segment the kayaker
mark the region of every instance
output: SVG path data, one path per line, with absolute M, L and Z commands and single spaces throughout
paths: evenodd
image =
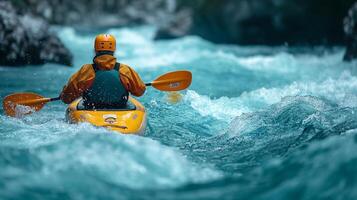
M 113 56 L 116 49 L 116 40 L 114 36 L 107 34 L 101 34 L 96 37 L 94 42 L 95 56 L 93 59 L 93 64 L 84 64 L 79 71 L 72 75 L 67 84 L 63 89 L 60 96 L 61 100 L 65 103 L 68 104 L 80 97 L 83 97 L 83 106 L 87 108 L 93 108 L 124 107 L 128 101 L 129 93 L 135 96 L 140 96 L 144 94 L 146 87 L 144 83 L 136 72 L 129 66 L 122 63 L 118 63 L 116 58 Z

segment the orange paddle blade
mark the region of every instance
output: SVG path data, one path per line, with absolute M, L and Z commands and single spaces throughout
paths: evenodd
M 157 89 L 163 91 L 178 91 L 183 90 L 190 86 L 190 85 L 192 81 L 192 76 L 191 72 L 187 71 L 174 71 L 176 72 L 171 72 L 163 75 L 159 77 L 151 83 L 152 86 Z
M 3 103 L 3 108 L 6 114 L 6 115 L 14 117 L 20 117 L 27 114 L 40 110 L 45 104 L 46 103 L 50 101 L 50 98 L 45 98 L 37 94 L 31 93 L 14 93 L 16 94 L 9 95 L 4 98 Z

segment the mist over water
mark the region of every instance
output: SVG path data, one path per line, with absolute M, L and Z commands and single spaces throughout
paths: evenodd
M 247 47 L 212 44 L 198 37 L 191 36 L 169 41 L 153 41 L 154 29 L 149 27 L 106 30 L 118 38 L 116 55 L 119 62 L 131 65 L 141 76 L 146 83 L 169 71 L 184 69 L 193 71 L 193 82 L 190 88 L 183 92 L 183 100 L 177 104 L 167 103 L 167 94 L 148 88 L 145 95 L 137 99 L 146 107 L 148 114 L 148 126 L 144 137 L 122 135 L 86 124 L 75 125 L 64 122 L 65 105 L 59 102 L 48 104 L 42 111 L 21 119 L 8 118 L 0 110 L 0 199 L 37 199 L 41 196 L 48 199 L 96 199 L 100 198 L 115 199 L 327 199 L 355 199 L 357 188 L 357 153 L 357 88 L 356 63 L 342 63 L 343 48 L 326 49 L 322 47 L 309 48 L 273 47 Z M 84 64 L 92 62 L 93 53 L 92 44 L 96 33 L 80 32 L 70 28 L 57 27 L 56 31 L 65 44 L 73 53 L 75 67 L 71 68 L 52 64 L 36 67 L 12 68 L 0 67 L 0 98 L 15 92 L 31 91 L 50 97 L 56 97 L 70 76 Z

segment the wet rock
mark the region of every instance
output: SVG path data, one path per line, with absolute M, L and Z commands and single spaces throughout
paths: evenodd
M 144 0 L 78 0 L 75 1 L 71 0 L 52 0 L 50 1 L 36 0 L 19 1 L 16 5 L 23 10 L 34 13 L 42 17 L 53 24 L 84 26 L 108 27 L 115 26 L 141 25 L 144 24 L 152 24 L 156 25 L 161 24 L 165 24 L 175 10 L 176 6 L 176 0 L 152 0 L 148 1 Z
M 352 61 L 353 59 L 357 59 L 357 1 L 351 8 L 348 13 L 348 14 L 344 20 L 344 30 L 347 37 L 347 47 L 346 52 L 344 56 L 344 60 L 347 61 Z
M 31 64 L 35 65 L 50 62 L 66 65 L 71 65 L 72 61 L 72 56 L 68 49 L 64 46 L 56 35 L 50 32 L 48 23 L 40 18 L 28 13 L 26 14 L 18 11 L 7 1 L 0 1 L 0 65 L 14 66 Z
M 335 1 L 337 0 L 268 0 L 264 1 L 258 0 L 223 0 L 196 1 L 182 0 L 177 2 L 177 10 L 184 9 L 189 9 L 192 14 L 191 18 L 192 22 L 189 28 L 176 25 L 182 20 L 177 20 L 172 27 L 161 27 L 157 39 L 191 34 L 198 35 L 208 40 L 219 43 L 230 43 L 248 45 L 256 44 L 261 45 L 281 45 L 286 43 L 300 45 L 323 44 L 342 44 L 344 41 L 344 34 L 341 25 L 346 12 L 355 0 Z M 177 32 L 181 34 L 174 34 Z
M 168 19 L 168 23 L 164 25 L 160 25 L 155 37 L 155 39 L 172 39 L 180 37 L 187 35 L 190 31 L 192 24 L 193 20 L 192 11 L 189 9 L 183 9 L 174 14 L 173 15 L 169 21 Z

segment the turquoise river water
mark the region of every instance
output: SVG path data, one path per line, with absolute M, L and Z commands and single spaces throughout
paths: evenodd
M 148 88 L 145 95 L 137 99 L 146 106 L 148 114 L 148 126 L 144 136 L 122 135 L 86 124 L 66 124 L 64 114 L 67 106 L 60 102 L 49 103 L 42 111 L 19 119 L 6 117 L 1 107 L 0 115 L 0 199 L 357 199 L 357 63 L 342 63 L 343 48 L 338 47 L 327 49 L 320 47 L 311 48 L 269 47 L 245 47 L 213 44 L 194 36 L 168 41 L 153 41 L 153 29 L 147 27 L 105 30 L 118 37 L 118 51 L 116 55 L 120 62 L 131 65 L 141 76 L 144 81 L 149 82 L 165 72 L 182 69 L 190 70 L 193 74 L 192 86 L 182 93 L 184 97 L 178 104 L 167 103 L 167 94 Z M 56 28 L 57 33 L 74 55 L 74 68 L 51 64 L 18 68 L 0 67 L 0 99 L 11 93 L 27 91 L 35 92 L 50 97 L 56 97 L 67 80 L 82 64 L 91 62 L 93 56 L 92 43 L 97 31 L 92 33 L 77 31 L 71 28 Z

